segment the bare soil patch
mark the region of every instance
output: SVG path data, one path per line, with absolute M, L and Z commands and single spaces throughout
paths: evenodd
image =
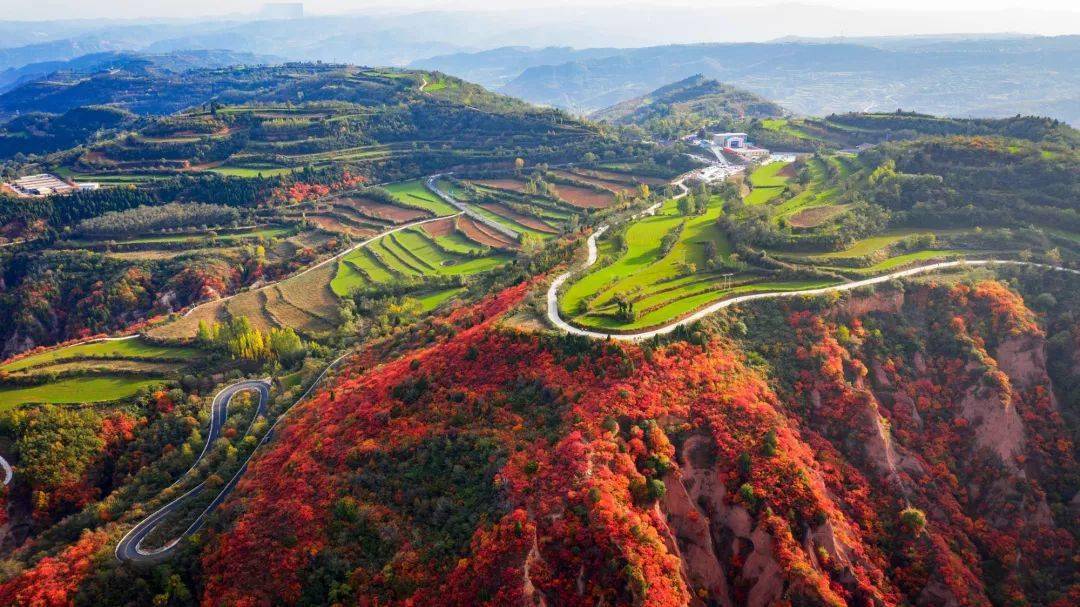
M 424 231 L 429 235 L 433 237 L 438 237 L 450 235 L 454 230 L 454 218 L 448 218 L 442 220 L 426 223 L 421 226 Z
M 579 177 L 585 177 L 619 185 L 634 187 L 638 184 L 646 184 L 652 186 L 666 185 L 667 181 L 661 178 L 593 169 L 588 169 L 577 168 L 571 169 L 571 173 Z
M 478 180 L 471 182 L 473 183 L 493 188 L 507 190 L 520 193 L 524 193 L 525 189 L 525 183 L 515 179 L 486 179 L 484 180 Z
M 364 237 L 374 235 L 376 232 L 370 229 L 362 228 L 347 224 L 343 222 L 338 218 L 331 215 L 308 215 L 307 218 L 310 222 L 328 231 L 342 233 Z
M 555 189 L 558 193 L 559 197 L 572 205 L 581 208 L 605 208 L 612 205 L 615 200 L 614 194 L 609 191 L 601 192 L 582 187 L 562 184 L 554 184 Z
M 537 218 L 519 213 L 511 209 L 504 205 L 495 203 L 484 203 L 479 205 L 490 212 L 518 223 L 524 226 L 541 232 L 554 234 L 559 231 Z
M 847 209 L 847 205 L 829 205 L 804 209 L 787 218 L 789 225 L 798 228 L 810 228 L 817 227 L 836 217 L 841 214 Z
M 793 178 L 797 176 L 797 174 L 794 163 L 788 163 L 777 172 L 777 175 L 782 177 L 789 178 Z
M 482 245 L 500 249 L 514 248 L 517 245 L 508 239 L 508 238 L 486 228 L 469 217 L 458 217 L 456 225 L 459 230 L 469 239 Z
M 344 197 L 337 200 L 346 204 L 361 214 L 392 222 L 396 224 L 412 221 L 431 216 L 424 211 L 391 205 L 360 198 Z

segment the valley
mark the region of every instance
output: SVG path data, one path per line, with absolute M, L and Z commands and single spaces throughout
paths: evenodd
M 18 121 L 0 139 L 6 179 L 45 172 L 100 188 L 0 197 L 0 348 L 0 461 L 11 474 L 0 494 L 0 604 L 20 605 L 744 605 L 1064 605 L 1080 592 L 1075 568 L 1080 402 L 1075 298 L 1080 290 L 1080 135 L 1066 123 L 1044 118 L 960 119 L 897 111 L 804 116 L 755 94 L 697 75 L 583 118 L 505 97 L 439 72 L 317 63 L 279 65 L 97 73 L 93 100 L 75 82 L 33 83 L 0 96 L 51 110 L 29 127 L 42 147 L 31 155 L 4 152 Z M 113 124 L 71 132 L 56 126 L 101 103 L 118 110 Z

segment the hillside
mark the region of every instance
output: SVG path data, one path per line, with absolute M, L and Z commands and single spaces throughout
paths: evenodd
M 804 605 L 1002 604 L 1005 597 L 1021 597 L 1036 604 L 1065 605 L 1078 589 L 1072 558 L 1077 530 L 1069 501 L 1077 489 L 1075 398 L 1063 392 L 1076 370 L 1047 363 L 1047 331 L 1062 361 L 1076 360 L 1077 346 L 1059 307 L 1040 322 L 1003 283 L 990 280 L 950 285 L 909 285 L 833 304 L 823 301 L 747 310 L 745 343 L 698 331 L 691 341 L 643 348 L 537 335 L 501 326 L 499 317 L 520 302 L 526 287 L 513 288 L 479 306 L 428 326 L 441 337 L 427 346 L 422 333 L 377 351 L 351 363 L 338 381 L 296 410 L 270 449 L 256 460 L 197 559 L 203 604 L 319 604 L 370 597 L 388 604 L 488 605 L 595 603 L 659 605 L 773 604 L 783 598 Z M 85 600 L 110 605 L 147 595 L 118 582 L 133 574 L 106 562 L 97 577 L 68 576 Z M 60 581 L 44 571 L 15 578 L 0 588 L 0 597 L 27 591 L 29 580 L 48 585 Z M 1065 297 L 1076 289 L 1032 275 L 1021 279 Z M 255 586 L 247 582 L 269 566 L 280 573 Z M 93 553 L 102 542 L 87 534 L 85 549 Z M 739 347 L 754 353 L 751 367 Z
M 654 136 L 671 139 L 709 127 L 720 129 L 730 128 L 733 123 L 756 119 L 777 118 L 786 115 L 784 109 L 775 103 L 756 95 L 705 77 L 699 74 L 678 82 L 667 85 L 641 97 L 629 100 L 591 114 L 590 118 L 622 125 L 638 125 Z
M 529 157 L 534 161 L 563 157 L 570 148 L 581 149 L 600 141 L 599 131 L 558 111 L 541 109 L 489 92 L 478 86 L 436 73 L 370 69 L 353 66 L 318 64 L 291 64 L 286 66 L 229 68 L 171 73 L 103 72 L 74 84 L 33 83 L 0 96 L 0 104 L 16 103 L 51 111 L 103 102 L 138 113 L 170 113 L 186 107 L 190 110 L 149 121 L 145 128 L 46 160 L 45 165 L 60 164 L 79 175 L 138 175 L 155 176 L 212 169 L 228 174 L 271 174 L 307 166 L 352 165 L 383 180 L 407 174 L 414 176 L 457 165 L 512 161 L 516 157 Z
M 140 122 L 137 116 L 126 110 L 112 106 L 82 106 L 67 111 L 62 114 L 28 113 L 12 119 L 0 127 L 0 160 L 18 155 L 41 155 L 77 146 L 121 129 L 135 128 Z

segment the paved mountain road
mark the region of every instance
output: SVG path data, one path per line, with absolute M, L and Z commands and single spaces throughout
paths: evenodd
M 145 563 L 154 563 L 167 558 L 181 539 L 195 532 L 204 522 L 206 517 L 227 495 L 235 483 L 228 483 L 211 504 L 196 519 L 183 534 L 157 549 L 142 549 L 141 544 L 163 519 L 176 510 L 188 499 L 201 493 L 205 488 L 205 481 L 173 500 L 138 523 L 120 540 L 115 550 L 116 557 L 122 561 Z M 270 381 L 266 380 L 245 380 L 229 385 L 217 393 L 211 405 L 211 418 L 205 446 L 193 465 L 170 486 L 170 489 L 191 475 L 213 444 L 221 435 L 222 428 L 227 418 L 229 404 L 234 396 L 240 392 L 253 391 L 258 393 L 259 401 L 252 419 L 252 426 L 259 416 L 265 416 L 269 398 Z
M 579 328 L 568 323 L 561 316 L 558 303 L 559 288 L 573 275 L 573 271 L 563 273 L 554 279 L 547 292 L 547 317 L 550 324 L 566 333 L 597 339 L 610 339 L 626 341 L 639 341 L 670 333 L 678 327 L 693 323 L 724 308 L 754 300 L 799 297 L 846 291 L 905 277 L 949 268 L 1006 265 L 1034 267 L 1080 275 L 1080 270 L 1045 264 L 1012 260 L 983 259 L 939 262 L 907 269 L 871 278 L 826 287 L 792 291 L 761 292 L 724 299 L 709 305 L 689 315 L 657 328 L 628 333 L 607 333 Z M 598 256 L 596 238 L 604 233 L 610 226 L 605 225 L 598 228 L 587 240 L 587 259 L 580 269 L 584 270 L 596 263 Z M 688 194 L 684 177 L 672 183 L 682 188 L 682 192 L 673 198 L 680 198 Z M 638 216 L 654 213 L 661 203 L 657 203 Z

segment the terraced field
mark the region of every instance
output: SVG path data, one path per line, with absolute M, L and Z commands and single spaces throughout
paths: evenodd
M 603 239 L 599 248 L 601 258 L 613 258 L 610 263 L 584 275 L 567 287 L 559 301 L 562 314 L 580 326 L 627 329 L 648 326 L 660 319 L 677 316 L 690 309 L 719 298 L 734 285 L 752 278 L 737 274 L 736 264 L 730 264 L 730 250 L 716 221 L 722 212 L 722 200 L 714 198 L 703 215 L 682 217 L 674 200 L 666 202 L 656 214 L 633 223 L 625 232 L 626 251 L 616 251 L 614 238 Z M 665 236 L 685 222 L 678 240 L 665 255 L 661 244 Z M 635 318 L 619 317 L 619 299 L 631 302 Z M 711 270 L 707 258 L 707 241 L 717 248 Z
M 428 190 L 424 184 L 423 180 L 414 180 L 382 186 L 388 191 L 407 205 L 422 206 L 437 216 L 446 216 L 456 214 L 457 210 L 453 207 Z
M 343 297 L 362 287 L 388 283 L 396 280 L 422 277 L 470 275 L 492 270 L 510 260 L 508 255 L 479 245 L 455 231 L 447 231 L 444 227 L 427 229 L 426 224 L 391 233 L 376 240 L 366 247 L 360 248 L 338 260 L 336 273 L 331 283 L 331 289 L 337 295 Z M 444 298 L 432 293 L 420 299 L 425 308 L 436 306 L 454 293 L 443 293 Z
M 485 226 L 458 228 L 459 216 L 433 221 L 426 219 L 435 213 L 458 214 L 457 210 L 431 193 L 418 181 L 387 185 L 388 192 L 403 201 L 402 207 L 345 195 L 322 203 L 329 216 L 351 222 L 349 228 L 369 238 L 407 222 L 417 225 L 389 233 L 334 259 L 275 284 L 240 293 L 232 297 L 199 306 L 181 318 L 150 329 L 147 333 L 156 339 L 187 340 L 194 336 L 201 321 L 220 321 L 232 317 L 246 316 L 254 327 L 265 330 L 275 327 L 291 327 L 303 336 L 318 339 L 340 324 L 341 298 L 361 287 L 424 277 L 469 275 L 492 270 L 511 258 L 499 249 L 516 248 L 516 243 Z M 425 306 L 435 307 L 459 290 L 451 289 L 444 293 L 425 293 L 420 299 Z M 304 233 L 306 246 L 317 246 L 329 236 L 320 232 Z M 307 214 L 308 221 L 317 221 L 319 213 Z
M 201 351 L 195 348 L 160 345 L 138 338 L 91 342 L 50 350 L 15 360 L 0 367 L 0 407 L 9 407 L 31 402 L 64 403 L 92 403 L 116 400 L 131 396 L 144 387 L 174 380 L 201 355 Z

